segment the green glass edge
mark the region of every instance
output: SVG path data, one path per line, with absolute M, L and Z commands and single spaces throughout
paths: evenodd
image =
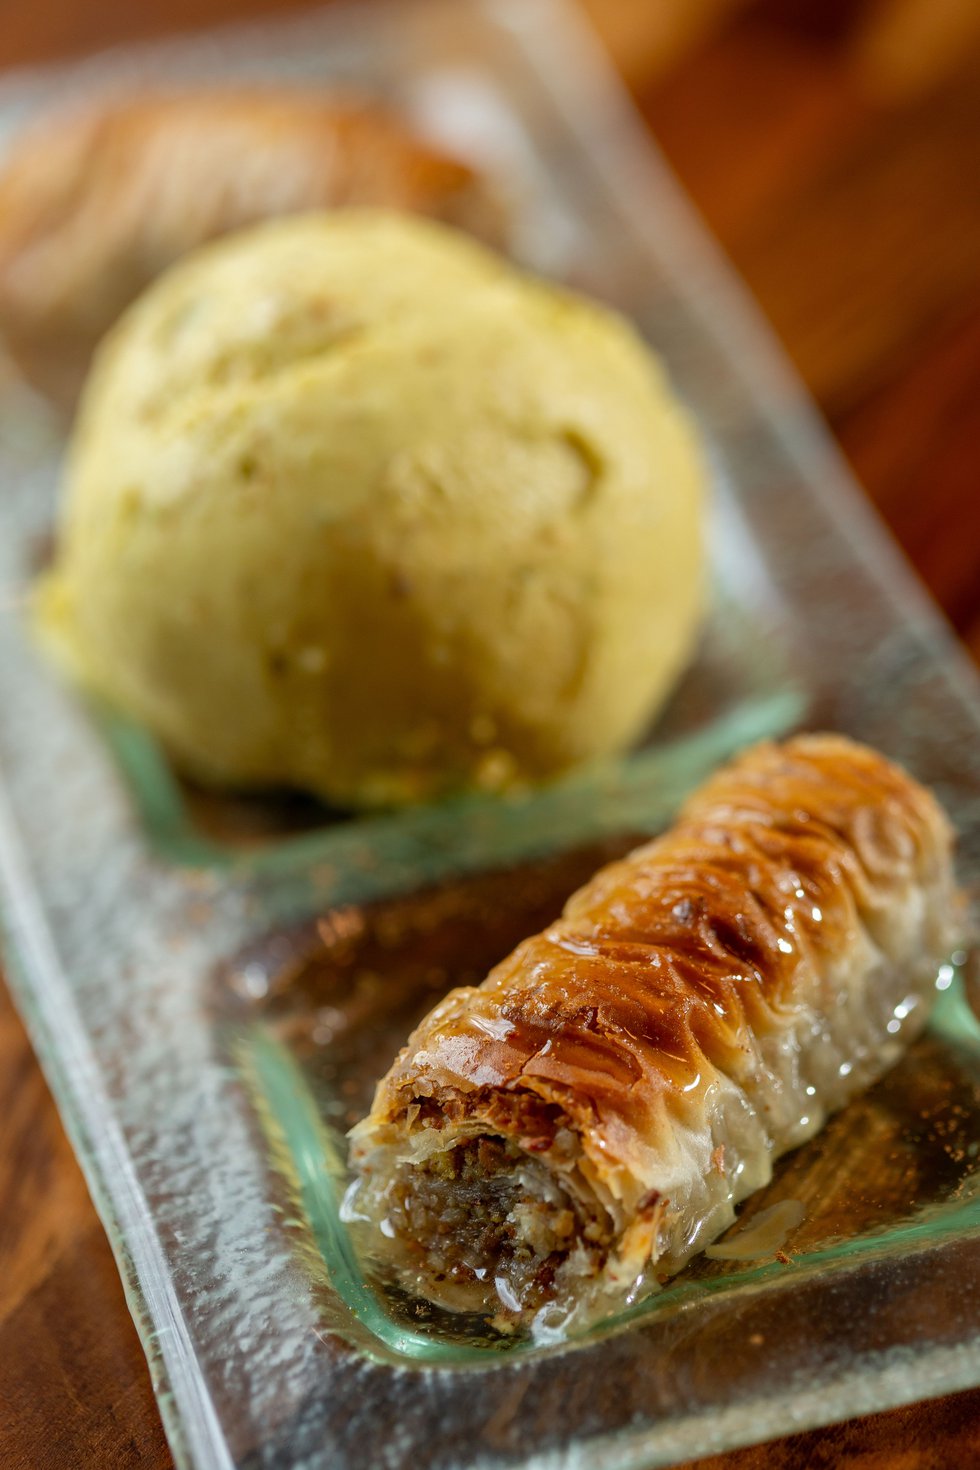
M 343 880 L 343 899 L 372 897 L 400 886 L 491 863 L 500 865 L 619 832 L 656 827 L 684 794 L 716 764 L 747 743 L 785 733 L 800 722 L 808 703 L 802 688 L 787 687 L 766 696 L 745 700 L 700 731 L 626 758 L 595 765 L 530 792 L 509 797 L 466 796 L 393 814 L 373 815 L 281 841 L 255 852 L 240 853 L 200 836 L 192 827 L 180 788 L 158 743 L 142 728 L 102 704 L 92 703 L 95 718 L 125 780 L 153 849 L 167 861 L 248 875 L 301 873 L 322 864 L 335 864 Z M 389 865 L 381 876 L 378 861 Z
M 546 1351 L 527 1341 L 481 1347 L 440 1342 L 426 1333 L 413 1331 L 394 1319 L 364 1276 L 340 1211 L 347 1180 L 343 1139 L 323 1121 L 303 1074 L 288 1052 L 263 1025 L 253 1025 L 238 1040 L 235 1058 L 248 1081 L 262 1125 L 273 1143 L 276 1166 L 287 1178 L 334 1292 L 365 1333 L 338 1321 L 330 1325 L 371 1356 L 419 1365 L 463 1366 L 508 1361 L 519 1355 Z M 830 1245 L 794 1261 L 793 1277 L 836 1263 L 854 1264 L 874 1254 L 929 1247 L 953 1235 L 961 1236 L 980 1227 L 980 1191 L 960 1202 L 931 1208 L 921 1217 L 882 1232 Z M 570 1339 L 565 1346 L 572 1347 L 711 1295 L 762 1287 L 772 1280 L 788 1281 L 787 1267 L 774 1261 L 716 1278 L 671 1286 Z M 929 1027 L 934 1034 L 980 1053 L 980 1027 L 966 1000 L 960 973 L 938 1000 Z

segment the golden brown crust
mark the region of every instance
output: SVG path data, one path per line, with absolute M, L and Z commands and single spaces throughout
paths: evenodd
M 951 833 L 933 797 L 880 755 L 835 736 L 807 736 L 783 746 L 758 746 L 709 781 L 685 807 L 669 833 L 600 873 L 571 898 L 559 922 L 521 944 L 477 990 L 453 992 L 422 1024 L 379 1089 L 373 1119 L 395 1123 L 424 1095 L 431 1115 L 441 1096 L 466 1098 L 477 1114 L 495 1089 L 523 1089 L 560 1108 L 588 1136 L 601 1127 L 610 1164 L 631 1135 L 648 1136 L 665 1095 L 681 1113 L 700 1104 L 702 1090 L 719 1072 L 738 1084 L 748 1068 L 757 1066 L 759 1045 L 800 1005 L 819 1013 L 834 1008 L 839 957 L 853 952 L 864 928 L 873 933 L 879 911 L 893 924 L 894 887 L 948 883 Z
M 376 1248 L 409 1287 L 455 1310 L 502 1311 L 507 1323 L 530 1322 L 535 1333 L 564 1333 L 569 1322 L 664 1280 L 733 1221 L 736 1203 L 770 1180 L 774 1159 L 817 1131 L 828 1114 L 885 1071 L 928 1013 L 939 965 L 959 936 L 950 826 L 930 794 L 874 752 L 835 736 L 807 736 L 750 750 L 704 784 L 667 834 L 600 872 L 569 900 L 561 920 L 520 945 L 479 988 L 453 991 L 422 1023 L 378 1089 L 371 1115 L 353 1131 L 352 1159 L 360 1175 L 350 1194 L 350 1217 L 374 1227 Z
M 419 139 L 376 109 L 339 104 L 318 94 L 282 90 L 236 89 L 134 97 L 74 117 L 51 120 L 21 140 L 0 176 L 0 328 L 20 365 L 40 386 L 62 401 L 72 400 L 95 344 L 124 308 L 164 267 L 203 242 L 268 217 L 351 204 L 382 205 L 434 216 L 495 242 L 503 232 L 500 206 L 486 182 L 469 167 Z

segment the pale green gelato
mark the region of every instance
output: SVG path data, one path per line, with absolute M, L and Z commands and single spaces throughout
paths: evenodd
M 162 275 L 108 337 L 88 386 L 70 456 L 57 563 L 38 594 L 43 630 L 79 679 L 155 731 L 180 764 L 207 780 L 238 786 L 297 785 L 344 805 L 416 801 L 449 790 L 539 778 L 633 742 L 666 695 L 693 645 L 701 596 L 703 469 L 693 434 L 656 361 L 628 325 L 606 310 L 529 278 L 451 230 L 410 217 L 354 211 L 276 221 L 210 246 Z

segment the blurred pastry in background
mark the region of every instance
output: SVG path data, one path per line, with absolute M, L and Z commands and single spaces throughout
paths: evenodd
M 398 805 L 474 788 L 506 789 L 620 750 L 640 736 L 692 652 L 701 607 L 704 468 L 695 433 L 656 359 L 629 324 L 605 308 L 528 276 L 455 230 L 406 215 L 350 209 L 268 223 L 206 247 L 162 276 L 127 313 L 100 348 L 75 427 L 55 567 L 39 591 L 40 622 L 49 645 L 77 680 L 152 730 L 181 767 L 212 785 L 303 788 L 348 808 Z
M 422 213 L 451 223 L 493 244 L 502 241 L 505 215 L 493 186 L 471 167 L 416 136 L 382 111 L 306 91 L 258 89 L 212 89 L 126 98 L 46 120 L 18 141 L 0 174 L 0 335 L 28 381 L 66 409 L 73 406 L 96 343 L 128 304 L 168 265 L 204 242 L 266 218 L 345 205 L 379 205 Z

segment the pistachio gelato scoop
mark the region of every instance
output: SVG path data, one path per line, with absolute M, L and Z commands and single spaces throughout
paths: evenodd
M 541 778 L 634 741 L 666 695 L 692 646 L 701 594 L 703 470 L 693 434 L 656 361 L 625 322 L 598 306 L 530 278 L 447 227 L 386 213 L 353 211 L 299 217 L 258 227 L 204 249 L 162 275 L 105 340 L 86 391 L 70 454 L 56 565 L 37 591 L 44 637 L 78 680 L 154 731 L 179 764 L 203 780 L 240 787 L 295 786 L 348 806 L 417 802 L 447 791 Z

